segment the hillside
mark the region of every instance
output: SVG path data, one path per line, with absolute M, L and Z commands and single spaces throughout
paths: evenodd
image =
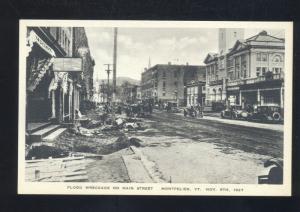
M 127 81 L 131 84 L 139 85 L 140 83 L 140 81 L 135 79 L 133 79 L 129 77 L 117 77 L 116 82 L 117 80 L 117 86 L 123 85 L 122 84 L 126 81 Z M 105 79 L 100 79 L 99 80 L 101 84 L 102 82 L 102 80 L 104 80 L 105 84 L 107 82 L 107 78 Z M 112 78 L 110 78 L 110 85 L 112 82 Z

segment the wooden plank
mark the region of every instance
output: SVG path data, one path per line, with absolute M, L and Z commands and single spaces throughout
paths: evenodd
M 86 158 L 83 156 L 79 156 L 81 157 L 73 157 L 57 158 L 51 158 L 45 159 L 29 160 L 24 161 L 27 163 L 36 163 L 41 162 L 54 161 L 58 161 L 60 160 L 65 161 L 76 160 L 80 160 Z
M 63 181 L 66 182 L 83 182 L 88 181 L 88 176 L 74 176 L 72 177 L 65 177 Z

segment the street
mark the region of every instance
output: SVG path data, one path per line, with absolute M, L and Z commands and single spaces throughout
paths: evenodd
M 178 114 L 161 111 L 155 111 L 152 117 L 147 121 L 149 126 L 148 130 L 131 133 L 127 136 L 133 136 L 142 140 L 142 147 L 139 148 L 149 161 L 154 162 L 161 179 L 166 182 L 183 183 L 241 183 L 248 184 L 257 183 L 257 176 L 264 170 L 263 163 L 266 159 L 273 157 L 283 158 L 283 133 L 278 131 L 263 129 L 227 124 L 217 121 L 202 119 L 184 118 Z

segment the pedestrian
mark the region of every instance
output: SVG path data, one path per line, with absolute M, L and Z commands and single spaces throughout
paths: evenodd
M 184 117 L 187 117 L 187 112 L 185 108 L 184 107 L 183 114 L 184 112 Z

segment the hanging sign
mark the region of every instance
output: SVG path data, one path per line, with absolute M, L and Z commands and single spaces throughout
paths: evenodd
M 53 67 L 53 71 L 60 72 L 81 72 L 82 70 L 82 58 L 54 58 Z
M 56 56 L 54 50 L 43 41 L 33 30 L 29 32 L 31 33 L 30 34 L 28 38 L 28 52 L 30 52 L 32 48 L 34 42 L 35 43 L 36 43 L 49 54 L 53 57 L 55 57 Z

